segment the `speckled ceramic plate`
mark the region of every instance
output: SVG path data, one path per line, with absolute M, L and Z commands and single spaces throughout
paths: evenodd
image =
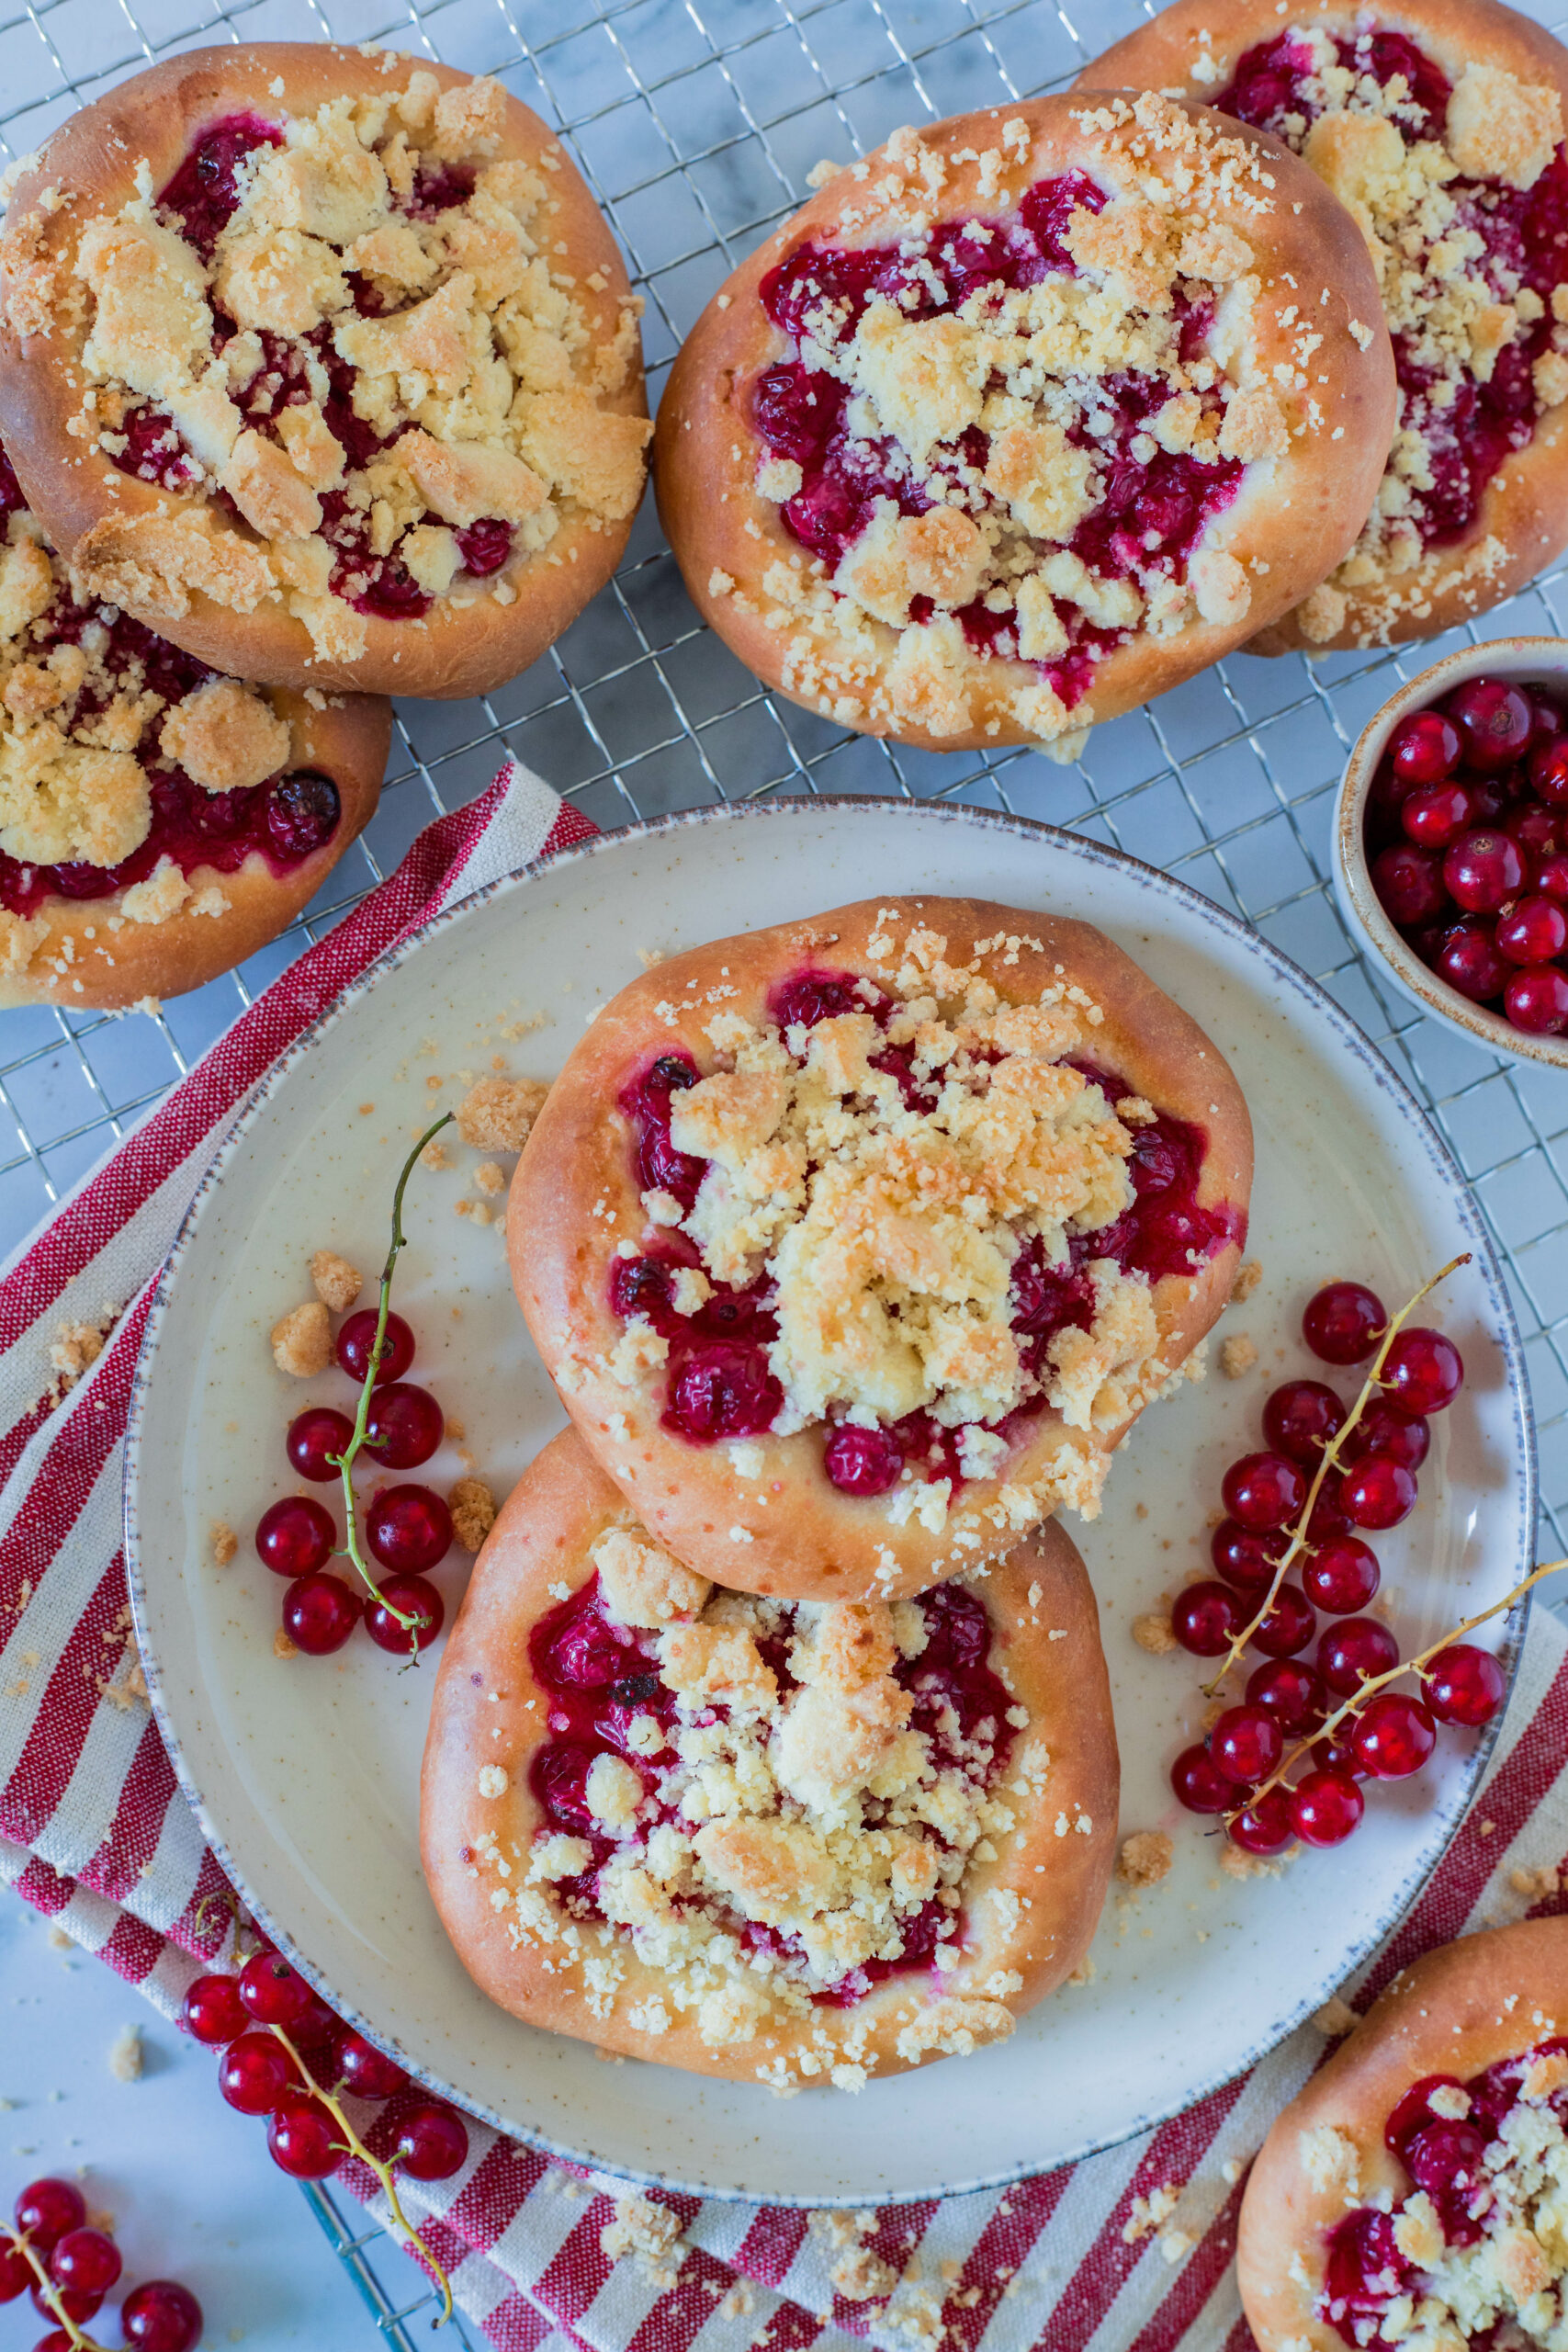
M 1140 1652 L 1130 1622 L 1206 1563 L 1206 1523 L 1226 1461 L 1255 1445 L 1269 1383 L 1308 1366 L 1295 1335 L 1304 1297 L 1335 1273 L 1370 1280 L 1392 1303 L 1461 1250 L 1473 1254 L 1440 1302 L 1471 1373 L 1461 1401 L 1441 1419 L 1414 1517 L 1378 1545 L 1407 1647 L 1503 1593 L 1529 1567 L 1534 1470 L 1519 1348 L 1503 1283 L 1465 1185 L 1406 1091 L 1329 997 L 1258 936 L 1181 884 L 1086 841 L 1004 817 L 933 804 L 817 801 L 699 812 L 606 839 L 473 899 L 383 961 L 276 1066 L 219 1153 L 187 1217 L 149 1323 L 127 1445 L 127 1541 L 138 1627 L 162 1728 L 206 1830 L 257 1914 L 331 2001 L 429 2083 L 528 2140 L 625 2174 L 728 2194 L 818 2203 L 936 2196 L 1050 2167 L 1146 2127 L 1247 2066 L 1326 1997 L 1411 1901 L 1462 1812 L 1483 1761 L 1477 1742 L 1450 1734 L 1416 1780 L 1377 1791 L 1351 1850 L 1303 1855 L 1279 1876 L 1240 1883 L 1218 1871 L 1218 1847 L 1169 1798 L 1165 1770 L 1199 1719 L 1196 1662 Z M 1200 1019 L 1235 1065 L 1258 1140 L 1251 1244 L 1264 1283 L 1232 1322 L 1257 1340 L 1262 1364 L 1240 1382 L 1214 1377 L 1145 1415 L 1115 1470 L 1103 1518 L 1079 1535 L 1100 1593 L 1123 1753 L 1122 1831 L 1165 1826 L 1176 1835 L 1177 1865 L 1129 1920 L 1109 1906 L 1092 1981 L 1036 2008 L 1010 2044 L 845 2094 L 812 2092 L 792 2100 L 638 2064 L 606 2068 L 588 2046 L 517 2025 L 474 1990 L 447 1945 L 421 1880 L 417 1781 L 432 1672 L 404 1671 L 359 1636 L 334 1660 L 275 1657 L 279 1590 L 248 1541 L 261 1509 L 289 1485 L 283 1430 L 303 1394 L 272 1367 L 267 1330 L 306 1295 L 309 1253 L 330 1244 L 369 1272 L 383 1256 L 391 1178 L 412 1131 L 499 1051 L 516 1073 L 552 1074 L 594 1007 L 638 971 L 637 950 L 672 950 L 875 892 L 891 899 L 926 888 L 1068 911 L 1100 924 Z M 415 1173 L 396 1302 L 418 1333 L 417 1372 L 466 1426 L 468 1451 L 502 1492 L 564 1419 L 515 1310 L 498 1234 L 455 1213 L 474 1154 L 449 1171 Z M 208 1536 L 216 1519 L 243 1532 L 233 1565 L 214 1567 Z M 454 1610 L 463 1573 L 456 1554 L 436 1574 Z M 308 1393 L 344 1402 L 348 1385 L 334 1371 Z M 425 1475 L 458 1474 L 450 1446 Z

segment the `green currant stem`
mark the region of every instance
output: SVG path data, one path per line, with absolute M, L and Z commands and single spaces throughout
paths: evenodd
M 1381 1387 L 1382 1368 L 1394 1338 L 1416 1308 L 1446 1277 L 1471 1261 L 1470 1253 L 1462 1253 L 1440 1269 L 1390 1319 L 1360 1391 L 1342 1426 L 1324 1446 L 1303 1508 L 1260 1606 L 1246 1627 L 1231 1639 L 1224 1661 L 1211 1683 L 1203 1686 L 1203 1696 L 1213 1699 L 1230 1670 L 1240 1663 L 1247 1645 L 1272 1608 L 1292 1566 L 1308 1546 L 1307 1532 L 1324 1481 L 1341 1458 L 1343 1447 Z
M 1568 1568 L 1568 1556 L 1540 1566 L 1491 1607 L 1463 1621 L 1416 1656 L 1374 1677 L 1368 1677 L 1314 1733 L 1286 1756 L 1269 1777 L 1248 1794 L 1246 1804 L 1233 1808 L 1224 1815 L 1227 1825 L 1253 1807 L 1276 1786 L 1280 1784 L 1316 1742 L 1332 1737 L 1340 1725 L 1358 1717 L 1370 1700 L 1388 1685 L 1411 1673 L 1419 1677 L 1433 1657 L 1511 1606 L 1545 1577 Z
M 73 2352 L 107 2352 L 107 2348 L 91 2337 L 65 2312 L 60 2299 L 60 2292 L 47 2267 L 34 2248 L 27 2233 L 18 2232 L 7 2224 L 0 2224 L 11 2247 L 19 2252 L 34 2272 L 51 2316 L 67 2335 Z
M 404 1192 L 416 1161 L 432 1140 L 456 1115 L 449 1111 L 422 1134 L 402 1166 L 394 1193 L 390 1243 L 380 1275 L 377 1327 L 359 1396 L 353 1434 L 342 1456 L 327 1457 L 340 1469 L 347 1537 L 343 1549 L 366 1588 L 411 1635 L 411 1656 L 417 1656 L 417 1618 L 403 1614 L 380 1594 L 360 1548 L 355 1497 L 352 1486 L 352 1466 L 367 1442 L 367 1422 L 381 1357 L 395 1265 L 407 1239 L 401 1224 Z
M 392 2165 L 373 2155 L 357 2135 L 335 2092 L 314 2085 L 310 2094 L 327 2108 L 344 2136 L 344 2153 L 360 2161 L 376 2175 L 386 2196 L 395 2231 L 407 2250 L 414 2250 L 434 2274 L 442 2296 L 442 2309 L 434 2325 L 444 2324 L 452 2316 L 453 2303 L 449 2281 L 439 2262 L 404 2215 L 399 2198 Z M 311 2080 L 286 2030 L 274 2023 L 269 2029 L 284 2046 L 303 2081 Z

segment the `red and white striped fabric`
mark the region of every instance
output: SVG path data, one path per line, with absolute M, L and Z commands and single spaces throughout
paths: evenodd
M 0 1275 L 0 1875 L 171 2014 L 189 1980 L 231 1933 L 223 1905 L 203 1901 L 226 1884 L 177 1789 L 156 1729 L 140 1697 L 119 1543 L 120 1436 L 152 1284 L 210 1153 L 262 1072 L 371 960 L 434 913 L 498 876 L 590 836 L 594 828 L 513 763 L 479 801 L 427 828 L 392 876 L 284 974 Z M 615 2188 L 472 2124 L 468 2164 L 452 2181 L 403 2192 L 412 2218 L 423 2214 L 462 2308 L 509 2352 L 743 2352 L 764 2335 L 770 2352 L 873 2344 L 994 2352 L 1242 2352 L 1250 2344 L 1230 2267 L 1241 2165 L 1325 2049 L 1306 2028 L 1246 2076 L 1163 2127 L 1078 2165 L 990 2192 L 878 2211 L 863 2243 L 902 2276 L 890 2302 L 857 2305 L 834 2296 L 832 2231 L 791 2210 L 669 2195 L 683 2230 L 661 2284 L 649 2263 L 609 2260 L 600 2243 Z M 1568 1660 L 1562 1631 L 1542 1612 L 1534 1624 L 1509 1714 L 1482 1795 L 1416 1905 L 1353 1990 L 1361 2004 L 1412 1954 L 1518 1906 L 1508 1876 L 1568 1856 Z M 101 1321 L 106 1306 L 118 1316 L 101 1357 L 62 1403 L 50 1404 L 50 1346 L 62 1324 Z M 1162 2232 L 1126 2234 L 1135 2199 L 1172 2187 L 1181 2195 Z M 375 2208 L 373 2178 L 346 2179 Z M 395 2101 L 368 2134 L 395 2128 Z

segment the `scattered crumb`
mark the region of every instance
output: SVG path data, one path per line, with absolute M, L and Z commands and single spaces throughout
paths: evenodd
M 1157 2242 L 1159 2252 L 1168 2264 L 1174 2267 L 1182 2260 L 1198 2241 L 1184 2229 L 1173 2228 L 1162 2232 Z
M 290 1311 L 274 1327 L 270 1336 L 274 1359 L 279 1369 L 296 1378 L 314 1378 L 325 1370 L 333 1358 L 333 1342 L 326 1306 L 317 1299 Z
M 1234 2157 L 1225 2160 L 1221 2168 L 1222 2178 L 1227 2186 L 1235 2186 L 1240 2181 L 1246 2167 L 1241 2160 Z
M 1478 1824 L 1478 1835 L 1483 1838 L 1489 1838 L 1496 1833 L 1497 1824 L 1490 1818 L 1484 1818 Z
M 319 1299 L 333 1312 L 344 1313 L 355 1302 L 362 1289 L 362 1278 L 358 1271 L 346 1260 L 333 1251 L 321 1249 L 310 1259 L 310 1276 Z
M 1517 1867 L 1510 1871 L 1508 1883 L 1513 1893 L 1534 1901 L 1554 1896 L 1561 1892 L 1562 1877 L 1558 1871 L 1549 1866 L 1535 1868 Z
M 497 1506 L 491 1490 L 484 1481 L 475 1477 L 466 1477 L 456 1482 L 448 1497 L 455 1535 L 462 1548 L 470 1553 L 478 1553 L 494 1523 L 497 1514 Z
M 1219 1860 L 1221 1871 L 1234 1879 L 1243 1881 L 1263 1876 L 1278 1877 L 1286 1863 L 1292 1860 L 1301 1850 L 1299 1845 L 1291 1847 L 1282 1854 L 1271 1860 L 1247 1851 L 1227 1841 L 1222 1849 Z
M 1160 1656 L 1171 1654 L 1178 1646 L 1168 1613 L 1152 1612 L 1138 1616 L 1133 1623 L 1132 1634 L 1136 1645 L 1151 1655 Z
M 209 1537 L 212 1558 L 218 1566 L 226 1566 L 234 1557 L 238 1548 L 238 1536 L 225 1521 L 216 1521 L 212 1524 Z
M 442 1170 L 453 1165 L 441 1139 L 438 1136 L 425 1146 L 420 1154 L 420 1163 L 430 1170 Z
M 97 1324 L 83 1321 L 60 1324 L 50 1348 L 50 1363 L 57 1376 L 52 1387 L 55 1403 L 72 1389 L 83 1374 L 102 1352 L 107 1332 L 112 1327 L 115 1316 L 107 1310 L 104 1320 Z
M 365 1102 L 358 1106 L 358 1114 L 364 1116 L 372 1114 L 376 1107 L 374 1102 Z
M 474 1182 L 479 1191 L 487 1195 L 492 1196 L 500 1193 L 504 1187 L 506 1180 L 503 1170 L 495 1161 L 485 1161 L 475 1170 Z
M 603 2252 L 614 2261 L 628 2256 L 635 2257 L 656 2287 L 667 2290 L 676 2286 L 680 2265 L 669 2258 L 681 2239 L 682 2226 L 678 2214 L 645 2197 L 632 2193 L 615 2199 L 612 2220 L 604 2226 L 599 2236 Z
M 108 2052 L 107 2063 L 110 2073 L 118 2081 L 128 2083 L 139 2080 L 143 2074 L 144 2055 L 140 2026 L 132 2024 L 125 2027 L 117 2036 Z
M 1258 1361 L 1258 1351 L 1253 1340 L 1246 1333 L 1235 1333 L 1223 1340 L 1220 1350 L 1221 1370 L 1227 1378 L 1235 1379 L 1243 1377 L 1255 1367 Z
M 273 1653 L 276 1657 L 286 1660 L 298 1656 L 298 1647 L 281 1625 L 275 1630 L 273 1640 Z
M 73 1951 L 75 1948 L 74 1939 L 57 1922 L 51 1922 L 47 1939 L 51 1949 L 62 1951 Z
M 538 1081 L 494 1077 L 482 1080 L 471 1088 L 457 1109 L 457 1125 L 463 1140 L 476 1148 L 520 1152 L 546 1098 L 547 1088 Z
M 884 2300 L 892 2294 L 898 2282 L 898 2272 L 866 2245 L 857 2245 L 841 2254 L 829 2270 L 829 2282 L 837 2295 L 846 2301 L 858 2303 Z
M 645 970 L 651 970 L 666 960 L 664 950 L 640 947 L 635 951 L 638 962 Z
M 1094 1983 L 1098 1975 L 1098 1965 L 1091 1955 L 1087 1955 L 1075 1970 L 1071 1972 L 1065 1981 L 1067 1985 L 1077 1987 L 1085 1987 Z
M 1230 1304 L 1241 1304 L 1250 1297 L 1262 1281 L 1262 1267 L 1257 1260 L 1251 1260 L 1244 1262 L 1237 1270 L 1230 1295 Z
M 1138 2195 L 1133 2197 L 1130 2215 L 1122 2231 L 1122 2243 L 1134 2245 L 1164 2224 L 1179 2201 L 1180 2190 L 1176 2185 L 1168 2182 L 1153 2190 L 1147 2198 Z
M 1336 1994 L 1313 2015 L 1311 2022 L 1314 2029 L 1326 2039 L 1337 2039 L 1349 2032 L 1359 2021 L 1357 2014 L 1342 1997 Z
M 592 2045 L 594 2057 L 604 2063 L 619 2065 L 626 2063 L 625 2054 L 596 2045 Z
M 1123 1841 L 1117 1864 L 1118 1874 L 1126 1884 L 1137 1888 L 1151 1886 L 1164 1879 L 1171 1867 L 1173 1849 L 1171 1838 L 1164 1831 L 1134 1832 Z

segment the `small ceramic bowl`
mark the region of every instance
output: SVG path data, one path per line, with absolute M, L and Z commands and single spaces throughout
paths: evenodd
M 1364 820 L 1369 791 L 1389 738 L 1397 723 L 1472 677 L 1484 675 L 1548 686 L 1568 703 L 1568 641 L 1545 636 L 1501 639 L 1454 652 L 1418 674 L 1387 700 L 1360 732 L 1348 762 L 1337 800 L 1332 847 L 1335 888 L 1346 924 L 1361 947 L 1416 1007 L 1472 1041 L 1502 1055 L 1568 1069 L 1568 1035 L 1532 1035 L 1452 989 L 1418 958 L 1385 913 L 1372 885 L 1365 849 Z

